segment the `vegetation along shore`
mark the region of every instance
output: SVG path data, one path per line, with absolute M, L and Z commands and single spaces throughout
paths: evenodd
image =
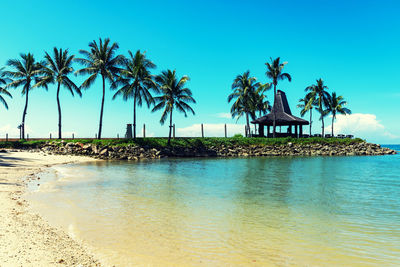
M 229 138 L 182 138 L 172 139 L 170 145 L 167 138 L 139 138 L 135 140 L 117 139 L 105 139 L 101 140 L 91 139 L 59 140 L 44 140 L 26 141 L 0 142 L 0 148 L 21 149 L 35 151 L 42 151 L 50 154 L 81 155 L 103 159 L 126 160 L 154 159 L 170 157 L 246 157 L 269 156 L 343 156 L 366 155 L 381 155 L 396 154 L 396 151 L 381 146 L 376 144 L 367 143 L 361 139 L 315 138 L 245 138 L 240 136 Z

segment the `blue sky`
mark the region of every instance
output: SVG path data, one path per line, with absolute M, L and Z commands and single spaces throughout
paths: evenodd
M 100 37 L 108 37 L 119 44 L 121 54 L 140 49 L 158 66 L 154 74 L 166 69 L 175 69 L 179 75 L 188 75 L 191 79 L 187 86 L 192 90 L 197 103 L 194 107 L 197 115 L 186 118 L 181 114 L 174 116 L 179 135 L 194 135 L 199 123 L 206 123 L 206 135 L 223 135 L 223 123 L 229 124 L 230 133 L 242 129 L 243 120 L 239 120 L 235 127 L 236 120 L 225 117 L 231 108 L 226 99 L 231 90 L 232 81 L 236 75 L 248 70 L 262 82 L 269 82 L 265 75 L 265 62 L 272 57 L 280 57 L 289 64 L 284 69 L 293 76 L 293 82 L 281 82 L 278 87 L 286 92 L 293 114 L 298 115 L 297 102 L 304 94 L 304 88 L 322 78 L 330 89 L 345 97 L 355 115 L 338 119 L 338 128 L 345 133 L 354 133 L 370 141 L 382 143 L 400 143 L 400 127 L 398 118 L 400 95 L 400 78 L 398 65 L 400 61 L 399 36 L 400 22 L 398 15 L 400 4 L 396 1 L 181 1 L 65 1 L 63 5 L 53 1 L 16 1 L 2 0 L 2 40 L 0 44 L 0 66 L 4 66 L 8 58 L 17 58 L 20 52 L 32 52 L 37 59 L 42 59 L 44 51 L 50 51 L 54 47 L 69 48 L 71 52 L 77 54 L 80 49 L 86 49 L 89 42 Z M 72 98 L 67 91 L 62 92 L 63 130 L 67 135 L 73 132 L 79 137 L 93 136 L 97 132 L 101 97 L 101 84 L 99 79 L 91 88 L 83 92 L 83 97 Z M 57 110 L 54 85 L 47 92 L 43 89 L 36 89 L 31 93 L 27 117 L 28 133 L 34 137 L 41 137 L 57 131 Z M 123 136 L 126 124 L 132 121 L 132 103 L 119 99 L 111 101 L 112 92 L 107 89 L 104 119 L 104 136 L 114 137 L 118 133 Z M 9 111 L 0 106 L 0 135 L 16 133 L 16 126 L 21 122 L 24 100 L 18 89 L 12 91 L 14 98 L 9 101 Z M 138 110 L 138 125 L 146 123 L 147 135 L 166 136 L 168 128 L 159 124 L 160 113 L 151 113 L 146 107 Z M 313 132 L 320 131 L 320 125 L 315 115 Z M 72 77 L 78 85 L 85 77 Z M 272 91 L 267 96 L 273 101 Z

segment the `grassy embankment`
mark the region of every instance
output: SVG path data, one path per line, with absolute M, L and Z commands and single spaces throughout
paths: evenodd
M 364 142 L 361 138 L 351 139 L 327 138 L 298 138 L 300 139 L 292 138 L 255 138 L 233 137 L 227 138 L 212 137 L 208 138 L 181 138 L 171 139 L 171 147 L 196 147 L 227 146 L 238 146 L 261 145 L 285 145 L 290 142 L 294 144 L 347 144 L 345 145 Z M 158 148 L 167 147 L 167 138 L 139 138 L 135 140 L 131 139 L 104 139 L 100 140 L 94 139 L 74 139 L 64 140 L 65 143 L 74 142 L 72 143 L 95 144 L 101 146 L 119 146 L 136 145 L 151 148 Z M 56 139 L 44 139 L 42 140 L 32 140 L 28 141 L 24 140 L 16 141 L 0 142 L 0 148 L 39 148 L 47 142 L 52 142 L 61 143 Z

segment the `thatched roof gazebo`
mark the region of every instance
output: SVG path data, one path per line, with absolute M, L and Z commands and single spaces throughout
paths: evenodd
M 264 126 L 267 126 L 267 138 L 273 137 L 273 133 L 270 130 L 270 126 L 273 126 L 274 115 L 276 119 L 276 126 L 288 126 L 288 129 L 286 133 L 276 132 L 276 137 L 301 137 L 303 134 L 302 125 L 309 125 L 308 121 L 297 117 L 292 115 L 286 96 L 284 92 L 278 89 L 272 110 L 270 113 L 251 122 L 254 124 L 258 124 L 259 128 L 259 136 L 264 138 Z M 293 133 L 292 129 L 293 125 L 295 129 Z

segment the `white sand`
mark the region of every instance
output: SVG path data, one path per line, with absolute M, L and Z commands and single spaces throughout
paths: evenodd
M 29 210 L 27 202 L 22 198 L 22 194 L 25 192 L 27 179 L 37 179 L 35 173 L 39 172 L 45 168 L 53 165 L 94 160 L 86 157 L 51 155 L 46 155 L 42 153 L 22 152 L 9 152 L 0 154 L 0 266 L 100 266 L 100 263 L 94 259 L 92 255 L 60 229 L 56 229 L 50 226 L 43 218 Z

